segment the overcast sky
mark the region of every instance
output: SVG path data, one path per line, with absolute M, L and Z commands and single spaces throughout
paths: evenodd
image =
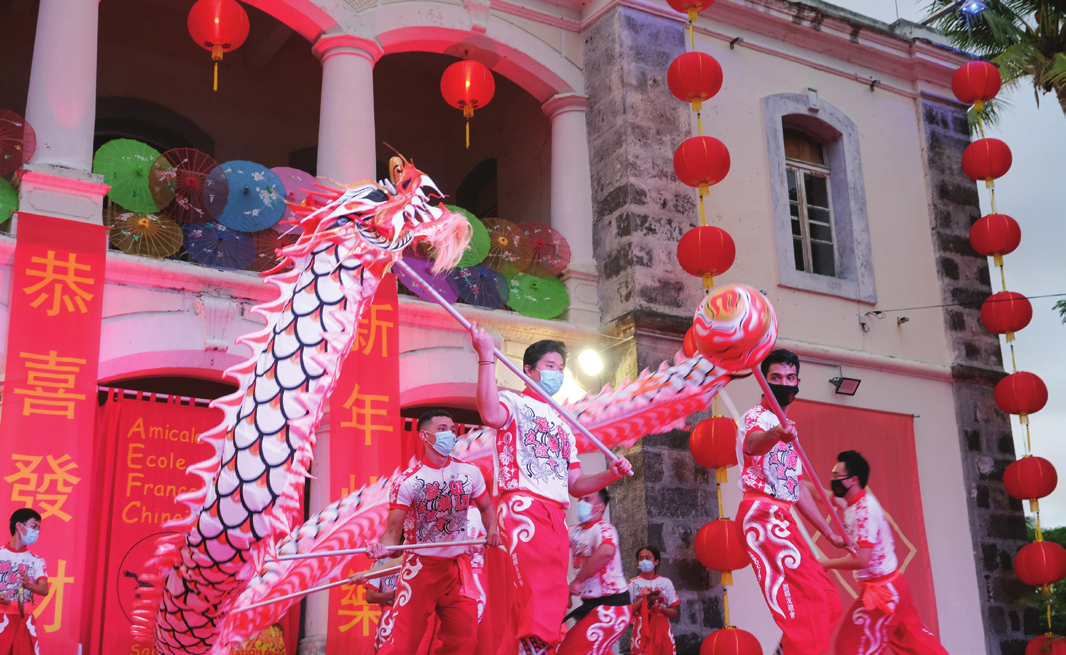
M 1015 218 L 1021 226 L 1022 240 L 1018 250 L 1004 258 L 1007 288 L 1030 297 L 1066 293 L 1066 181 L 1066 120 L 1054 94 L 1044 95 L 1038 109 L 1031 86 L 1024 86 L 1005 96 L 1012 106 L 1004 111 L 999 125 L 987 131 L 986 136 L 999 138 L 1010 146 L 1014 163 L 1008 174 L 996 182 L 998 210 Z M 1031 299 L 1035 317 L 1028 327 L 1016 335 L 1015 348 L 1019 370 L 1026 370 L 1041 376 L 1050 391 L 1046 409 L 1030 417 L 1033 453 L 1051 461 L 1060 472 L 1060 484 L 1056 492 L 1041 502 L 1042 523 L 1048 527 L 1066 525 L 1066 329 L 1052 308 L 1058 298 Z M 926 16 L 925 0 L 830 0 L 835 4 L 889 23 L 899 17 L 917 22 Z M 1024 431 L 1013 417 L 1016 452 L 1023 453 Z M 980 190 L 983 213 L 990 213 L 989 196 L 982 183 Z M 1000 291 L 999 277 L 993 268 L 994 291 Z M 1009 350 L 1003 359 L 1010 366 Z

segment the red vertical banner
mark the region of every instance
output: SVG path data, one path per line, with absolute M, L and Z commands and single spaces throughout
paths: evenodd
M 396 277 L 389 273 L 381 282 L 373 301 L 360 320 L 357 338 L 340 374 L 330 402 L 330 498 L 335 500 L 383 476 L 389 475 L 401 464 L 401 434 L 399 368 L 399 321 Z M 366 602 L 364 588 L 343 586 L 330 591 L 327 655 L 372 655 L 374 638 L 381 609 Z M 345 576 L 367 568 L 370 562 L 359 556 L 343 572 Z
M 41 537 L 31 550 L 45 559 L 51 592 L 34 607 L 42 651 L 76 653 L 84 642 L 82 612 L 87 598 L 86 547 L 90 518 L 89 500 L 91 481 L 106 249 L 106 230 L 103 226 L 20 212 L 12 283 L 3 406 L 0 418 L 0 501 L 0 515 L 5 521 L 15 509 L 28 506 L 42 515 Z

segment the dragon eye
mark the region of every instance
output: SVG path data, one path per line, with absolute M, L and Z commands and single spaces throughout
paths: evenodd
M 443 199 L 439 192 L 435 187 L 427 186 L 423 186 L 420 190 L 421 192 L 427 199 L 428 204 L 433 207 L 440 205 Z
M 350 223 L 352 221 L 348 218 L 342 216 L 337 219 L 328 225 L 326 229 L 329 230 L 341 227 Z

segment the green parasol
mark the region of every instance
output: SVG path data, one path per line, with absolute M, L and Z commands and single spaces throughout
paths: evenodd
M 462 267 L 471 267 L 481 263 L 489 253 L 490 247 L 490 239 L 488 231 L 482 223 L 470 212 L 460 207 L 452 205 L 442 205 L 453 213 L 458 213 L 466 217 L 472 228 L 473 232 L 468 246 L 457 266 Z
M 19 203 L 18 194 L 11 184 L 2 178 L 0 178 L 0 225 L 3 225 L 6 232 L 10 230 L 10 221 L 12 217 L 12 212 L 17 211 Z
M 522 272 L 507 277 L 510 296 L 507 303 L 511 308 L 528 317 L 546 319 L 555 318 L 567 310 L 569 306 L 569 296 L 564 284 L 556 277 L 541 278 Z
M 116 139 L 106 143 L 99 148 L 93 158 L 93 172 L 104 176 L 104 182 L 112 187 L 107 195 L 115 202 L 130 212 L 146 214 L 157 213 L 161 210 L 153 199 L 149 184 L 152 165 L 160 157 L 160 153 L 146 144 L 131 139 Z

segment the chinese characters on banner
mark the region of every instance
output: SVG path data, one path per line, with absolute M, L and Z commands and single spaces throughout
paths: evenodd
M 382 476 L 390 475 L 400 465 L 399 330 L 398 304 L 395 275 L 387 274 L 380 284 L 373 302 L 361 318 L 355 343 L 344 365 L 330 401 L 330 499 L 335 500 Z M 381 607 L 366 604 L 364 588 L 343 586 L 330 591 L 327 655 L 369 655 L 373 653 L 373 642 Z M 343 572 L 344 576 L 368 568 L 370 563 L 366 558 L 356 557 Z
M 41 538 L 32 550 L 46 560 L 51 590 L 34 608 L 41 643 L 50 652 L 78 653 L 87 580 L 85 550 L 75 545 L 87 543 L 98 364 L 106 254 L 106 227 L 20 212 L 11 296 L 4 400 L 0 422 L 0 500 L 0 514 L 5 520 L 18 507 L 31 507 L 42 515 Z

